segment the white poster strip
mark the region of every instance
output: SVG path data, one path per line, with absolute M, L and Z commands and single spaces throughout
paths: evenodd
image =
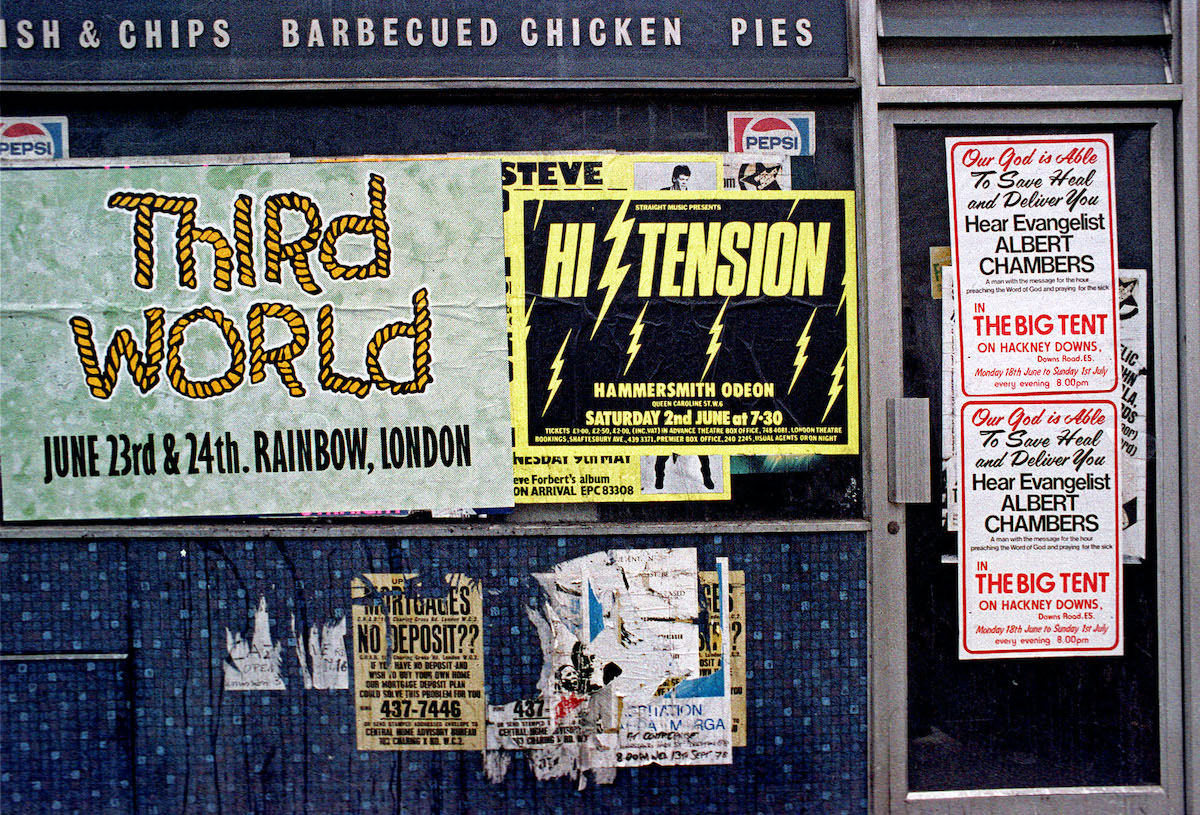
M 1147 312 L 1150 307 L 1148 296 L 1146 271 L 1142 269 L 1121 269 L 1118 274 L 1118 303 L 1121 368 L 1121 419 L 1120 423 L 1121 475 L 1121 548 L 1124 556 L 1140 560 L 1145 557 L 1147 530 L 1147 413 L 1149 409 L 1148 378 Z
M 1118 505 L 1117 405 L 1111 400 L 968 401 L 961 407 L 962 495 L 960 550 L 960 659 L 1047 656 L 1115 655 L 1123 653 L 1121 606 L 1121 554 L 1117 543 Z
M 962 389 L 965 396 L 1111 393 L 1117 388 L 1116 237 L 1111 135 L 955 138 L 947 139 L 948 179 L 957 288 Z
M 942 311 L 943 315 L 942 332 L 942 463 L 945 485 L 945 510 L 943 518 L 943 528 L 949 532 L 957 532 L 959 528 L 958 508 L 959 504 L 958 406 L 961 401 L 959 393 L 959 362 L 957 338 L 956 284 L 954 274 L 942 274 Z

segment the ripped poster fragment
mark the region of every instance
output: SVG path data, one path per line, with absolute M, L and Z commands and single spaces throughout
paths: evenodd
M 930 247 L 931 269 L 934 265 L 935 251 L 945 263 L 938 266 L 942 270 L 949 268 L 950 273 L 944 275 L 940 270 L 942 301 L 942 464 L 944 491 L 942 526 L 947 532 L 957 532 L 959 528 L 959 486 L 958 425 L 958 405 L 961 400 L 958 394 L 957 383 L 960 379 L 959 356 L 957 349 L 957 313 L 956 282 L 949 247 Z
M 270 629 L 270 619 L 265 596 L 260 598 L 254 616 L 253 630 L 249 641 L 245 640 L 241 632 L 233 632 L 225 628 L 227 657 L 223 662 L 225 691 L 250 691 L 285 690 L 286 686 L 280 672 L 283 643 L 273 644 Z
M 651 764 L 724 764 L 732 761 L 731 658 L 730 578 L 726 558 L 717 558 L 716 587 L 720 658 L 702 671 L 700 578 L 694 549 L 636 549 L 596 553 L 559 564 L 552 572 L 533 575 L 545 594 L 541 609 L 527 611 L 538 633 L 545 658 L 536 697 L 488 707 L 488 751 L 526 750 L 536 778 L 575 777 L 584 783 L 584 771 L 592 770 L 597 781 L 612 781 L 615 768 Z M 485 762 L 491 781 L 501 782 L 509 762 L 491 754 Z
M 298 663 L 305 688 L 321 690 L 334 689 L 348 689 L 349 685 L 347 656 L 345 646 L 347 623 L 345 616 L 321 626 L 308 627 L 306 637 L 297 631 L 294 614 L 291 619 L 291 626 Z
M 1118 305 L 1121 390 L 1120 412 L 1120 528 L 1121 551 L 1124 557 L 1139 561 L 1145 558 L 1148 514 L 1146 485 L 1148 452 L 1147 417 L 1149 406 L 1149 375 L 1146 314 L 1150 304 L 1146 271 L 1142 269 L 1118 269 Z
M 479 581 L 460 574 L 446 574 L 443 587 L 423 589 L 416 574 L 364 574 L 351 582 L 357 745 L 359 750 L 476 750 L 483 749 L 485 708 L 483 686 L 482 593 Z
M 733 747 L 746 747 L 746 671 L 745 648 L 745 572 L 740 570 L 729 571 L 729 588 L 726 607 L 729 619 L 730 643 L 731 696 Z M 700 644 L 700 675 L 706 676 L 720 670 L 723 656 L 722 625 L 718 603 L 720 596 L 719 574 L 715 571 L 700 571 L 699 576 L 701 592 L 703 623 L 699 626 Z
M 731 153 L 723 155 L 723 188 L 727 190 L 759 191 L 766 190 L 793 190 L 791 175 L 791 162 L 786 155 L 772 154 Z

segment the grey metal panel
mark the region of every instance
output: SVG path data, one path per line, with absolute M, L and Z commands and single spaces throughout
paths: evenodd
M 1161 789 L 1153 787 L 1103 787 L 1097 788 L 1056 788 L 1033 790 L 998 790 L 972 791 L 967 794 L 910 794 L 913 811 L 947 813 L 966 815 L 1098 815 L 1105 812 L 1114 815 L 1143 815 L 1147 813 L 1164 811 L 1167 802 Z
M 1169 34 L 1166 10 L 1161 0 L 1042 0 L 1036 3 L 1025 0 L 946 0 L 939 2 L 924 0 L 881 0 L 879 12 L 879 35 L 886 37 L 1131 37 Z
M 1169 112 L 1161 110 L 1151 135 L 1153 247 L 1157 288 L 1154 292 L 1154 335 L 1150 338 L 1156 363 L 1155 420 L 1157 428 L 1155 454 L 1159 469 L 1156 514 L 1158 529 L 1159 637 L 1167 646 L 1161 655 L 1160 698 L 1165 700 L 1161 712 L 1162 785 L 1179 809 L 1183 811 L 1184 757 L 1187 741 L 1183 734 L 1183 702 L 1175 703 L 1175 695 L 1183 685 L 1181 598 L 1182 588 L 1182 550 L 1188 539 L 1182 535 L 1184 505 L 1176 497 L 1180 488 L 1181 437 L 1180 390 L 1178 361 L 1183 357 L 1180 339 L 1176 225 L 1171 213 L 1176 199 L 1175 137 Z
M 1049 40 L 984 42 L 977 40 L 944 40 L 895 40 L 881 43 L 884 79 L 888 85 L 1093 85 L 1156 84 L 1170 82 L 1166 45 L 1099 43 L 1074 40 Z
M 1185 751 L 1183 767 L 1187 812 L 1200 813 L 1200 543 L 1200 439 L 1200 385 L 1200 267 L 1200 149 L 1200 54 L 1196 45 L 1200 38 L 1200 4 L 1195 0 L 1175 0 L 1182 23 L 1180 41 L 1182 53 L 1180 75 L 1186 92 L 1177 113 L 1176 160 L 1179 186 L 1176 217 L 1179 243 L 1178 314 L 1180 329 L 1179 367 L 1180 371 L 1179 414 L 1187 422 L 1182 429 L 1180 505 L 1188 508 L 1181 516 L 1182 563 L 1183 681 Z
M 887 400 L 887 415 L 889 438 L 888 473 L 889 483 L 889 500 L 895 503 L 925 503 L 931 500 L 929 400 L 924 398 L 892 398 Z
M 885 411 L 871 409 L 876 402 L 903 395 L 902 369 L 899 339 L 902 335 L 899 270 L 891 249 L 899 243 L 894 195 L 894 143 L 881 122 L 879 40 L 864 22 L 876 16 L 875 0 L 864 0 L 860 8 L 862 61 L 862 180 L 860 268 L 869 271 L 870 286 L 864 286 L 859 304 L 868 318 L 863 321 L 864 398 L 869 400 L 864 413 L 864 472 L 867 484 L 866 505 L 872 525 L 869 537 L 869 627 L 871 744 L 870 755 L 872 811 L 878 815 L 903 811 L 907 774 L 907 676 L 902 634 L 906 629 L 906 574 L 903 550 L 905 515 L 903 506 L 889 502 L 881 469 L 887 457 L 887 425 Z
M 1031 89 L 1027 86 L 995 85 L 991 86 L 895 86 L 878 89 L 879 104 L 890 106 L 952 104 L 974 105 L 1025 104 L 1030 103 Z M 1184 98 L 1184 89 L 1179 85 L 1150 85 L 1040 86 L 1035 91 L 1037 104 L 1098 104 L 1163 105 L 1176 104 Z

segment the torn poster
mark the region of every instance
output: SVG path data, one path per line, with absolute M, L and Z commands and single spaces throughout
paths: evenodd
M 942 466 L 944 489 L 943 528 L 949 532 L 957 532 L 959 528 L 959 488 L 958 421 L 957 407 L 961 400 L 957 385 L 959 381 L 959 356 L 957 352 L 957 321 L 956 276 L 952 273 L 941 276 L 942 316 Z M 948 248 L 946 248 L 947 265 L 952 267 Z M 931 247 L 931 267 L 933 252 L 944 247 Z
M 725 154 L 723 158 L 723 187 L 727 190 L 759 191 L 764 190 L 792 190 L 791 163 L 787 156 L 778 154 L 739 154 Z
M 1143 559 L 1146 554 L 1147 522 L 1148 511 L 1146 486 L 1148 441 L 1147 416 L 1149 408 L 1149 363 L 1147 337 L 1147 311 L 1150 305 L 1146 271 L 1141 269 L 1119 269 L 1118 274 L 1118 306 L 1121 391 L 1120 408 L 1120 503 L 1121 551 L 1125 558 Z
M 280 671 L 283 645 L 272 642 L 268 609 L 265 597 L 260 597 L 254 616 L 253 629 L 249 643 L 244 639 L 241 632 L 232 632 L 226 627 L 226 647 L 228 659 L 223 662 L 224 676 L 224 690 L 229 691 L 247 691 L 286 690 Z
M 482 618 L 482 593 L 479 581 L 460 574 L 446 574 L 444 586 L 435 591 L 423 589 L 416 574 L 364 574 L 352 581 L 355 700 L 358 750 L 478 750 L 484 747 L 484 722 Z
M 349 689 L 348 663 L 345 645 L 347 622 L 344 616 L 322 626 L 308 627 L 306 637 L 297 631 L 294 614 L 291 619 L 292 636 L 295 642 L 295 651 L 305 689 Z
M 729 589 L 727 602 L 730 636 L 730 686 L 732 717 L 733 747 L 745 747 L 747 742 L 746 719 L 745 603 L 745 572 L 740 570 L 729 571 Z M 721 635 L 723 622 L 717 605 L 720 593 L 719 573 L 715 571 L 700 571 L 699 576 L 701 592 L 703 622 L 699 628 L 700 642 L 700 675 L 707 676 L 722 669 L 723 644 Z
M 612 779 L 611 768 L 653 764 L 726 764 L 732 761 L 730 585 L 727 559 L 717 558 L 720 664 L 708 673 L 701 669 L 700 591 L 695 549 L 642 549 L 600 552 L 559 564 L 552 572 L 534 575 L 545 595 L 541 610 L 529 612 L 546 656 L 538 684 L 540 696 L 488 707 L 488 751 L 528 750 L 533 774 L 543 780 L 567 776 L 583 779 L 583 771 L 594 770 L 598 779 Z M 500 782 L 508 763 L 493 757 L 487 763 L 492 781 Z

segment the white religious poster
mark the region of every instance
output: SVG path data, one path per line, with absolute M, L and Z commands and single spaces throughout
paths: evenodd
M 1122 654 L 1121 583 L 1122 474 L 1119 341 L 1116 212 L 1111 134 L 1094 135 L 996 136 L 946 139 L 953 270 L 945 289 L 954 300 L 944 317 L 946 330 L 956 333 L 949 402 L 955 406 L 958 480 L 959 657 L 965 659 Z
M 1088 136 L 988 137 L 947 140 L 952 246 L 955 263 L 962 392 L 969 397 L 1033 394 L 1109 394 L 1117 388 L 1116 238 L 1111 135 Z
M 1030 656 L 1115 655 L 1122 654 L 1121 559 L 1118 543 L 1117 469 L 1117 407 L 1108 400 L 1029 400 L 1020 402 L 975 401 L 964 404 L 960 418 L 963 457 L 960 562 L 961 636 L 959 646 L 961 659 Z

